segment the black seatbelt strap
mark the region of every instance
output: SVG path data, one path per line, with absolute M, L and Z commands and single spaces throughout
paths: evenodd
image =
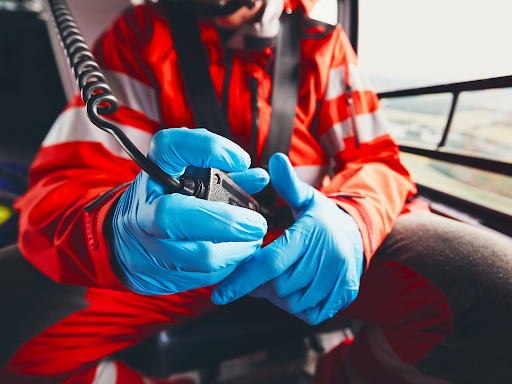
M 281 18 L 281 23 L 276 45 L 276 54 L 273 83 L 272 98 L 271 102 L 272 106 L 271 122 L 267 139 L 262 153 L 260 165 L 268 170 L 268 163 L 271 156 L 277 152 L 288 154 L 290 147 L 290 143 L 294 128 L 294 122 L 298 97 L 298 88 L 300 72 L 300 23 L 302 16 L 299 12 L 295 12 L 289 15 L 284 13 Z
M 280 20 L 280 30 L 277 37 L 271 104 L 272 108 L 271 121 L 267 138 L 260 160 L 260 166 L 268 170 L 268 164 L 271 156 L 276 152 L 289 153 L 294 126 L 298 96 L 298 90 L 300 71 L 300 52 L 301 22 L 303 15 L 298 11 L 289 15 L 284 13 Z M 287 205 L 277 204 L 276 200 L 277 195 L 270 182 L 264 189 L 254 196 L 260 204 L 260 211 L 267 220 L 269 227 L 272 231 L 284 230 L 293 224 L 294 219 L 290 209 Z
M 166 14 L 178 60 L 178 64 L 184 85 L 187 98 L 190 105 L 196 126 L 206 128 L 210 131 L 230 139 L 231 133 L 218 101 L 209 70 L 209 60 L 201 39 L 199 26 L 196 15 L 193 11 L 171 1 L 165 1 Z M 222 92 L 229 92 L 225 88 Z

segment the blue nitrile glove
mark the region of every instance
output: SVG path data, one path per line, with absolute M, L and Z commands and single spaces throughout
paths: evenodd
M 208 201 L 175 193 L 165 195 L 165 188 L 142 171 L 121 196 L 113 218 L 113 249 L 124 274 L 125 284 L 135 292 L 143 294 L 168 294 L 216 284 L 232 272 L 239 264 L 259 249 L 267 229 L 266 221 L 259 213 L 220 202 Z M 232 177 L 248 194 L 256 193 L 268 183 L 269 175 L 262 169 L 247 169 L 250 163 L 250 156 L 233 142 L 202 129 L 168 129 L 158 132 L 153 138 L 149 150 L 148 157 L 166 172 L 177 178 L 184 172 L 186 166 L 211 167 L 233 172 Z
M 312 187 L 299 180 L 288 159 L 284 154 L 278 153 L 271 158 L 269 164 L 271 180 L 276 191 L 290 207 L 297 221 L 280 237 L 266 247 L 260 250 L 250 259 L 239 267 L 216 287 L 212 295 L 213 302 L 217 304 L 226 304 L 249 293 L 256 297 L 266 297 L 274 304 L 310 324 L 317 324 L 333 316 L 340 310 L 348 306 L 357 297 L 364 258 L 362 238 L 355 220 L 328 198 Z

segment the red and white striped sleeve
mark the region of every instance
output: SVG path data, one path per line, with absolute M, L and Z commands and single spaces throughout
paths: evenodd
M 367 265 L 380 244 L 391 230 L 407 199 L 416 193 L 416 188 L 407 171 L 400 162 L 398 147 L 388 132 L 386 116 L 380 107 L 377 95 L 372 90 L 369 82 L 357 65 L 357 57 L 347 37 L 340 26 L 336 31 L 339 39 L 336 43 L 323 99 L 320 105 L 319 113 L 318 140 L 328 155 L 336 161 L 336 173 L 329 185 L 321 189 L 325 194 L 333 198 L 339 206 L 349 213 L 358 223 L 363 239 Z M 350 92 L 354 109 L 355 131 L 350 106 Z M 350 197 L 346 195 L 359 195 L 362 197 Z
M 44 140 L 30 171 L 29 191 L 16 202 L 16 207 L 20 212 L 20 225 L 19 244 L 21 252 L 39 270 L 57 282 L 87 286 L 126 290 L 116 277 L 111 268 L 109 246 L 103 232 L 104 225 L 110 225 L 106 218 L 115 200 L 126 188 L 121 188 L 93 209 L 85 213 L 84 208 L 91 205 L 98 197 L 115 187 L 133 180 L 140 170 L 110 135 L 93 125 L 86 116 L 83 102 L 77 94 L 70 102 L 57 119 Z M 105 118 L 121 128 L 145 155 L 153 135 L 161 127 L 158 108 L 156 88 L 150 80 L 144 57 L 144 44 L 151 33 L 151 26 L 140 10 L 132 9 L 115 22 L 100 39 L 94 52 L 110 87 L 120 103 L 119 111 Z

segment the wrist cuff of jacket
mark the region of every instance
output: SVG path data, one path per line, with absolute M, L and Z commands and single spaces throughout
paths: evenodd
M 108 247 L 108 251 L 110 256 L 110 263 L 113 271 L 118 280 L 122 284 L 127 288 L 132 291 L 138 292 L 138 290 L 134 289 L 133 285 L 127 277 L 117 259 L 113 245 L 113 231 L 112 226 L 113 218 L 117 205 L 120 195 L 119 195 L 114 202 L 110 208 L 105 218 L 103 232 Z M 124 186 L 131 183 L 125 183 L 105 193 L 109 196 L 119 190 Z M 98 198 L 99 200 L 103 195 Z
M 90 252 L 96 254 L 95 258 L 101 265 L 102 275 L 104 281 L 99 286 L 117 290 L 130 291 L 124 282 L 123 275 L 118 273 L 115 262 L 113 264 L 113 250 L 111 244 L 111 228 L 112 218 L 119 199 L 130 183 L 124 183 L 107 191 L 83 209 L 85 215 L 86 227 L 87 245 Z
M 338 206 L 346 212 L 356 221 L 363 240 L 364 258 L 364 264 L 363 273 L 368 267 L 371 259 L 377 248 L 373 226 L 370 218 L 359 204 L 351 198 L 345 197 L 340 195 L 332 196 L 334 197 L 329 196 Z

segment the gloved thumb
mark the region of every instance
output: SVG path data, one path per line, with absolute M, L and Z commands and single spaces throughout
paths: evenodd
M 308 205 L 313 197 L 314 189 L 310 186 L 299 179 L 290 162 L 287 156 L 281 153 L 276 153 L 271 158 L 269 162 L 269 173 L 272 184 L 279 196 L 295 211 L 305 209 Z

